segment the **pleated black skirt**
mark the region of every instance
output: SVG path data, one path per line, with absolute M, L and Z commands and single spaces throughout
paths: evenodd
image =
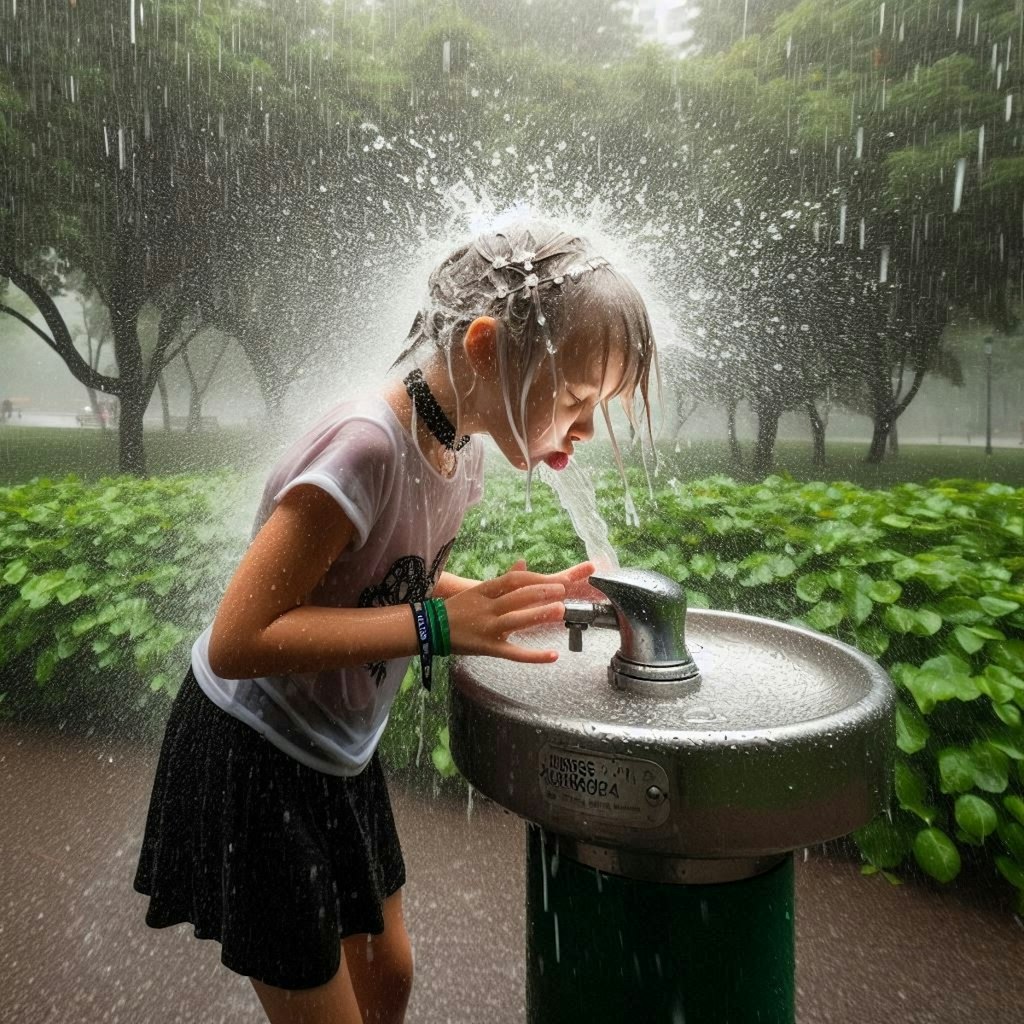
M 279 749 L 256 730 L 220 709 L 202 692 L 190 667 L 168 718 L 153 785 L 134 888 L 150 897 L 145 924 L 156 929 L 189 921 L 197 938 L 218 940 L 223 964 L 233 971 L 281 988 L 310 988 L 329 982 L 340 966 L 341 938 L 358 934 L 380 934 L 384 929 L 381 903 L 405 884 L 405 867 L 378 753 L 358 777 L 334 777 L 305 766 Z

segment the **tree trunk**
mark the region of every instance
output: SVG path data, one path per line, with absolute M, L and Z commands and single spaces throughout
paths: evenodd
M 916 396 L 923 382 L 927 370 L 921 365 L 915 369 L 913 382 L 906 394 L 897 402 L 893 396 L 888 373 L 879 373 L 873 383 L 874 414 L 873 419 L 873 434 L 865 462 L 871 464 L 878 464 L 883 461 L 890 434 L 893 430 L 898 419 Z
M 162 370 L 157 376 L 157 386 L 160 397 L 164 430 L 169 433 L 171 428 L 168 389 L 165 380 Z
M 140 396 L 136 389 L 125 393 L 121 400 L 119 432 L 119 469 L 121 473 L 134 475 L 143 478 L 147 476 L 145 453 L 143 439 L 143 418 L 148 402 Z
M 187 427 L 189 433 L 201 431 L 201 410 L 202 409 L 200 387 L 199 383 L 188 359 L 187 351 L 182 350 L 182 359 L 190 385 L 189 396 L 189 409 Z
M 138 316 L 141 303 L 137 294 L 131 262 L 126 251 L 112 290 L 110 312 L 116 362 L 119 372 L 120 421 L 119 426 L 119 469 L 121 473 L 147 477 L 142 418 L 151 397 L 152 384 L 147 381 L 138 334 Z
M 814 400 L 807 401 L 807 407 L 813 439 L 813 465 L 820 467 L 826 465 L 825 442 L 825 423 L 819 413 Z
M 891 457 L 898 457 L 899 451 L 898 428 L 898 421 L 895 421 L 892 426 L 889 437 L 889 452 Z
M 873 435 L 865 461 L 870 464 L 879 464 L 883 461 L 889 434 L 893 423 L 890 410 L 875 415 L 873 422 Z
M 758 425 L 758 436 L 752 465 L 752 469 L 755 479 L 762 479 L 770 474 L 773 464 L 774 448 L 782 409 L 774 405 L 766 405 L 757 407 Z
M 735 400 L 730 400 L 727 405 L 727 429 L 731 459 L 734 466 L 738 467 L 742 466 L 743 459 L 741 446 L 738 441 L 736 427 L 736 413 L 738 402 Z
M 677 422 L 675 430 L 674 439 L 678 441 L 682 438 L 683 429 L 687 421 L 695 412 L 699 406 L 699 400 L 691 400 L 688 409 L 683 412 L 681 400 L 676 403 Z
M 91 411 L 100 421 L 101 429 L 105 432 L 108 426 L 100 415 L 100 400 L 97 390 L 91 387 L 86 387 Z
M 262 347 L 251 329 L 246 328 L 239 331 L 237 335 L 238 341 L 248 360 L 264 402 L 268 416 L 274 425 L 278 424 L 281 404 L 283 400 L 282 374 L 272 354 Z
M 143 418 L 148 402 L 142 399 L 135 388 L 122 394 L 119 428 L 119 472 L 145 478 L 147 473 L 143 433 Z

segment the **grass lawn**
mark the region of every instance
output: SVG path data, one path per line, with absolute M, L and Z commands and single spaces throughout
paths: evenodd
M 847 480 L 866 488 L 886 488 L 905 482 L 925 483 L 934 478 L 961 478 L 986 480 L 1024 488 L 1024 447 L 995 448 L 991 456 L 986 456 L 982 446 L 924 445 L 901 444 L 899 455 L 878 465 L 863 462 L 868 443 L 837 442 L 826 445 L 827 465 L 822 468 L 812 464 L 813 449 L 810 441 L 781 441 L 776 445 L 774 472 L 788 472 L 796 480 Z M 748 476 L 731 465 L 727 441 L 697 442 L 688 450 L 683 442 L 677 455 L 673 445 L 662 448 L 666 471 L 682 480 L 699 478 L 721 473 L 743 479 Z M 748 464 L 753 447 L 750 443 L 743 445 L 744 456 Z
M 810 442 L 782 441 L 776 447 L 776 471 L 786 471 L 798 480 L 845 479 L 865 487 L 888 487 L 901 482 L 925 482 L 936 477 L 982 479 L 1024 488 L 1024 447 L 996 448 L 992 456 L 986 456 L 981 446 L 902 445 L 899 456 L 876 466 L 864 464 L 865 443 L 832 443 L 827 448 L 828 462 L 824 470 L 812 465 Z M 0 485 L 11 485 L 44 476 L 58 478 L 70 472 L 90 480 L 118 473 L 117 435 L 112 431 L 42 427 L 0 427 Z M 270 463 L 272 442 L 241 428 L 225 428 L 212 432 L 196 434 L 147 430 L 145 434 L 147 465 L 151 475 L 208 471 L 226 467 L 262 470 Z M 676 453 L 674 443 L 661 447 L 662 473 L 685 481 L 722 473 L 743 479 L 746 474 L 731 465 L 726 441 L 700 441 Z M 603 469 L 613 466 L 609 445 L 599 441 L 579 448 L 583 463 Z M 498 469 L 498 457 L 491 453 L 490 469 Z M 751 444 L 743 445 L 745 458 L 749 461 Z
M 87 481 L 118 474 L 118 439 L 116 431 L 51 427 L 0 427 L 0 486 L 26 482 L 34 477 L 59 478 L 69 473 L 75 473 Z M 264 438 L 254 438 L 251 431 L 240 428 L 225 428 L 191 435 L 182 431 L 146 430 L 144 434 L 147 469 L 152 476 L 185 472 L 202 472 L 228 467 L 241 469 L 261 465 L 269 446 Z

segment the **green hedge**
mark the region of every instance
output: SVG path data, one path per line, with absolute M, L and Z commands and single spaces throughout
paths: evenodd
M 72 474 L 58 481 L 45 478 L 0 491 L 0 686 L 9 717 L 54 718 L 74 729 L 85 725 L 147 735 L 157 728 L 188 667 L 192 642 L 208 621 L 248 542 L 235 510 L 249 503 L 251 487 L 235 474 L 222 472 L 200 478 L 177 476 L 154 478 L 112 477 L 88 485 Z
M 779 475 L 749 486 L 721 476 L 687 483 L 669 479 L 651 499 L 633 474 L 643 528 L 626 525 L 619 482 L 610 473 L 599 482 L 599 502 L 622 563 L 649 567 L 684 582 L 692 605 L 730 609 L 802 624 L 849 642 L 880 660 L 894 678 L 899 695 L 895 813 L 856 834 L 869 871 L 892 872 L 914 862 L 939 881 L 950 881 L 968 860 L 992 867 L 1019 891 L 1024 888 L 1024 491 L 998 484 L 954 479 L 877 491 L 842 482 L 801 484 Z M 107 723 L 121 734 L 155 733 L 187 667 L 190 644 L 207 622 L 246 545 L 257 492 L 252 481 L 226 472 L 198 477 L 108 478 L 90 486 L 73 477 L 0 490 L 0 663 L 7 714 Z M 583 548 L 548 489 L 536 487 L 532 513 L 524 511 L 521 478 L 498 475 L 488 481 L 487 499 L 469 514 L 448 568 L 461 575 L 488 579 L 522 556 L 538 570 L 553 571 L 584 557 Z M 455 777 L 444 726 L 445 672 L 425 699 L 412 669 L 396 702 L 381 752 L 394 768 L 432 764 L 438 779 Z

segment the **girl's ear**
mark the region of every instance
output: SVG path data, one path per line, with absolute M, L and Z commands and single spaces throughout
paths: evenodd
M 467 328 L 463 341 L 463 346 L 471 366 L 476 374 L 490 380 L 495 380 L 497 373 L 497 322 L 491 317 L 482 316 L 476 318 Z

